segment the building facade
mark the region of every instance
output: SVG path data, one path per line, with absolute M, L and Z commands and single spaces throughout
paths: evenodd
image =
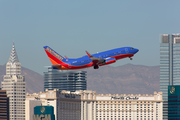
M 96 92 L 91 90 L 87 90 L 81 91 L 83 90 L 73 92 L 67 91 L 62 91 L 60 94 L 58 89 L 53 89 L 55 90 L 46 90 L 46 92 L 40 93 L 39 94 L 39 98 L 41 101 L 43 106 L 49 105 L 54 107 L 54 111 L 55 117 L 56 120 L 162 120 L 162 106 L 163 108 L 162 92 L 154 92 L 154 95 L 132 95 L 134 94 L 128 95 L 125 94 L 121 95 L 117 95 L 119 94 L 113 95 L 110 94 L 106 95 L 101 94 L 96 96 Z M 27 98 L 34 95 L 27 94 Z
M 162 96 L 162 92 L 156 93 L 158 92 L 154 92 L 154 95 L 127 95 L 126 94 L 122 95 L 112 95 L 110 94 L 106 95 L 100 94 L 102 95 L 96 95 L 96 93 L 92 91 L 80 91 L 81 97 L 81 120 L 130 120 L 162 120 L 162 111 L 163 103 Z
M 25 117 L 26 119 L 24 120 L 33 120 L 34 111 L 34 107 L 39 106 L 41 106 L 41 100 L 39 98 L 39 94 L 33 93 L 35 94 L 31 94 L 27 93 L 26 95 L 25 106 Z
M 0 120 L 9 120 L 9 98 L 7 97 L 6 90 L 0 90 Z
M 83 91 L 78 91 L 78 92 L 81 96 L 81 120 L 96 120 L 96 104 L 97 106 L 96 102 L 97 104 L 96 97 L 96 92 L 91 90 L 85 90 Z
M 180 85 L 180 50 L 180 34 L 171 34 L 173 35 L 167 34 L 163 34 L 161 35 L 160 50 L 160 91 L 163 92 L 163 119 L 168 119 L 168 85 Z
M 13 44 L 11 52 L 9 59 L 9 60 L 6 65 L 6 76 L 5 74 L 3 78 L 5 80 L 1 83 L 2 89 L 2 90 L 6 90 L 9 98 L 9 108 L 10 120 L 25 120 L 25 104 L 26 90 L 25 85 L 26 87 L 25 78 L 25 77 L 21 75 L 21 64 L 19 63 L 18 56 L 17 56 L 14 44 Z
M 55 120 L 80 120 L 81 116 L 81 99 L 80 95 L 75 93 L 76 92 L 65 91 L 61 91 L 60 93 L 58 89 L 50 90 L 46 89 L 46 91 L 44 92 L 40 92 L 38 96 L 39 97 L 29 94 L 26 95 L 27 98 L 34 97 L 37 99 L 41 100 L 42 107 L 43 106 L 53 106 L 54 108 Z M 33 116 L 28 116 L 31 117 Z M 26 109 L 28 109 L 27 107 Z
M 44 72 L 44 90 L 48 89 L 49 90 L 59 89 L 59 91 L 65 90 L 73 92 L 79 90 L 85 90 L 87 89 L 86 72 L 87 71 L 74 71 L 64 72 L 58 69 L 56 69 L 48 68 L 48 72 Z
M 172 85 L 168 86 L 168 120 L 179 120 L 180 118 L 180 111 L 179 113 L 180 109 L 180 91 L 179 93 L 180 89 L 180 85 Z

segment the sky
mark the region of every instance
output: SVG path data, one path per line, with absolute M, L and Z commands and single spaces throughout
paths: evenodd
M 42 47 L 48 45 L 61 55 L 71 58 L 77 58 L 86 55 L 85 50 L 92 54 L 120 47 L 131 47 L 138 48 L 139 52 L 134 56 L 132 61 L 127 58 L 118 61 L 111 66 L 119 66 L 130 63 L 132 64 L 139 65 L 154 66 L 159 65 L 159 56 L 160 34 L 167 34 L 180 33 L 180 7 L 179 9 L 180 1 L 178 0 L 134 0 L 91 0 L 87 1 L 77 0 L 68 0 L 60 1 L 56 0 L 52 1 L 44 0 L 33 0 L 29 1 L 19 0 L 0 0 L 0 65 L 3 65 L 7 63 L 9 58 L 13 43 L 14 42 L 17 54 L 20 62 L 22 66 L 42 74 L 47 71 L 47 67 L 43 66 L 50 66 L 51 63 L 44 50 Z

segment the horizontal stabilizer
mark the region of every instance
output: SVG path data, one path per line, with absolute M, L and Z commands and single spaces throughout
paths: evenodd
M 60 65 L 52 65 L 53 70 L 54 69 L 56 69 L 62 66 Z

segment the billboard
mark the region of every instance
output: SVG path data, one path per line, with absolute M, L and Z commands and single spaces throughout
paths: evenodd
M 55 120 L 54 109 L 54 107 L 52 106 L 38 106 L 34 107 L 34 113 L 33 120 Z

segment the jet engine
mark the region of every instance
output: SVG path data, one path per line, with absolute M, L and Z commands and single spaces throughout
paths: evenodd
M 105 65 L 112 64 L 110 63 L 115 63 L 116 61 L 116 59 L 114 58 L 109 58 L 105 60 L 105 64 L 100 64 L 100 66 Z
M 116 59 L 114 58 L 110 58 L 106 59 L 105 63 L 106 61 L 106 65 L 107 64 L 115 63 L 116 61 Z

